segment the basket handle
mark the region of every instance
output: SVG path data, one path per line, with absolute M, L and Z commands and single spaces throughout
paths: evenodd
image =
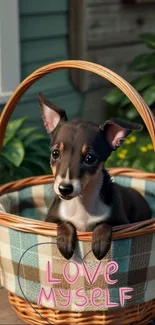
M 102 77 L 103 77 L 112 83 L 116 86 L 128 97 L 135 107 L 141 116 L 147 128 L 153 143 L 154 151 L 155 149 L 155 117 L 151 111 L 137 91 L 126 81 L 121 77 L 112 71 L 100 65 L 91 62 L 76 60 L 68 60 L 66 61 L 62 61 L 44 66 L 38 69 L 30 75 L 19 85 L 10 98 L 4 108 L 0 117 L 0 152 L 1 150 L 4 136 L 8 121 L 15 108 L 16 105 L 19 101 L 21 97 L 25 92 L 34 82 L 38 80 L 45 75 L 46 75 L 53 71 L 70 68 L 75 68 L 85 70 L 97 74 Z

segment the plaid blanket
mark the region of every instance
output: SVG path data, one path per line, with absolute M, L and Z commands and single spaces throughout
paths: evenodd
M 99 310 L 104 311 L 125 306 L 131 306 L 145 302 L 155 298 L 155 234 L 151 234 L 134 238 L 125 239 L 113 241 L 109 252 L 102 261 L 97 261 L 94 256 L 91 250 L 91 242 L 78 241 L 78 256 L 73 256 L 72 260 L 66 261 L 59 252 L 56 246 L 56 238 L 21 232 L 0 226 L 0 266 L 1 282 L 4 287 L 18 296 L 28 300 L 30 304 L 34 302 L 46 307 L 53 308 L 58 310 L 87 311 Z M 53 193 L 53 184 L 47 185 L 39 185 L 23 189 L 17 192 L 4 195 L 0 199 L 0 210 L 29 218 L 43 220 L 51 204 L 51 193 Z M 147 199 L 152 209 L 153 217 L 155 217 L 155 182 L 147 181 L 121 176 L 116 176 L 114 181 L 125 186 L 130 186 L 135 188 L 141 192 Z

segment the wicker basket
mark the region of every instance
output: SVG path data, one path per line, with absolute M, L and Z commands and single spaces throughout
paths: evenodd
M 52 303 L 52 307 L 45 301 L 41 304 L 37 303 L 35 294 L 37 289 L 46 284 L 44 279 L 45 273 L 44 262 L 50 259 L 53 263 L 52 268 L 56 279 L 61 281 L 62 273 L 60 269 L 66 262 L 62 257 L 54 244 L 56 240 L 57 228 L 55 224 L 46 223 L 40 220 L 36 220 L 36 213 L 45 214 L 44 203 L 46 203 L 47 210 L 53 188 L 53 177 L 49 175 L 29 178 L 7 184 L 0 187 L 1 198 L 0 207 L 0 270 L 2 285 L 8 290 L 10 303 L 21 319 L 30 324 L 75 324 L 114 325 L 124 324 L 129 325 L 133 324 L 146 325 L 155 318 L 155 260 L 154 256 L 155 244 L 155 227 L 154 218 L 143 222 L 113 228 L 113 240 L 111 249 L 101 262 L 101 266 L 105 267 L 112 260 L 121 264 L 117 276 L 122 287 L 126 286 L 134 288 L 134 299 L 127 300 L 125 305 L 114 306 L 99 304 L 100 298 L 95 295 L 96 303 L 91 306 L 90 302 L 77 307 L 72 302 L 65 306 L 59 298 L 58 308 Z M 33 73 L 20 84 L 6 105 L 0 118 L 0 148 L 2 145 L 5 131 L 9 118 L 22 95 L 34 82 L 50 72 L 65 68 L 76 68 L 86 70 L 105 78 L 121 89 L 132 102 L 145 122 L 155 149 L 155 118 L 143 100 L 133 87 L 118 75 L 108 69 L 93 63 L 81 61 L 64 61 L 48 65 L 39 69 Z M 152 209 L 155 217 L 155 175 L 132 169 L 114 168 L 109 171 L 117 182 L 137 188 L 148 200 L 152 205 Z M 102 270 L 95 283 L 89 283 L 88 278 L 84 280 L 83 261 L 82 259 L 79 268 L 80 275 L 79 282 L 66 286 L 66 281 L 55 285 L 57 289 L 69 290 L 75 292 L 81 283 L 89 297 L 91 290 L 100 287 L 104 291 L 108 289 L 114 300 L 119 283 L 111 285 L 105 282 Z M 88 254 L 91 246 L 92 233 L 78 232 L 79 244 L 85 256 L 85 260 L 92 272 L 93 264 L 97 263 L 92 253 Z M 72 277 L 74 272 L 73 265 L 68 270 L 68 278 Z M 22 211 L 20 203 L 25 201 L 26 210 Z M 28 209 L 35 200 L 36 206 L 32 209 Z M 43 242 L 47 244 L 47 240 L 50 247 L 44 247 Z M 116 279 L 116 274 L 113 275 L 110 279 Z M 29 248 L 32 248 L 31 254 L 28 254 Z M 38 193 L 46 193 L 48 197 Z M 48 289 L 54 285 L 49 284 Z M 32 198 L 29 192 L 33 193 Z M 49 185 L 51 190 L 49 193 Z

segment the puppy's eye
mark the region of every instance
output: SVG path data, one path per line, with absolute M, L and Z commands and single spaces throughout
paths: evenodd
M 94 155 L 90 154 L 87 154 L 84 161 L 86 164 L 91 165 L 95 163 L 97 159 Z
M 56 160 L 60 157 L 60 151 L 58 149 L 54 149 L 52 152 L 52 157 L 55 161 Z

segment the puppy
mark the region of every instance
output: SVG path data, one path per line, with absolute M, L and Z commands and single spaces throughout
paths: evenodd
M 46 221 L 58 224 L 57 233 L 57 245 L 60 252 L 66 259 L 70 259 L 74 252 L 77 239 L 77 235 L 76 231 L 92 231 L 92 249 L 96 259 L 101 260 L 107 253 L 111 244 L 113 226 L 132 223 L 142 221 L 151 218 L 151 211 L 149 205 L 140 193 L 133 189 L 121 186 L 112 182 L 110 176 L 104 167 L 104 165 L 111 153 L 118 148 L 132 131 L 139 131 L 142 129 L 141 125 L 126 122 L 116 118 L 106 121 L 104 125 L 99 126 L 91 122 L 78 120 L 68 121 L 65 111 L 50 102 L 40 93 L 38 97 L 45 127 L 51 138 L 50 148 L 51 148 L 50 162 L 55 178 L 54 186 L 55 198 L 48 215 Z

